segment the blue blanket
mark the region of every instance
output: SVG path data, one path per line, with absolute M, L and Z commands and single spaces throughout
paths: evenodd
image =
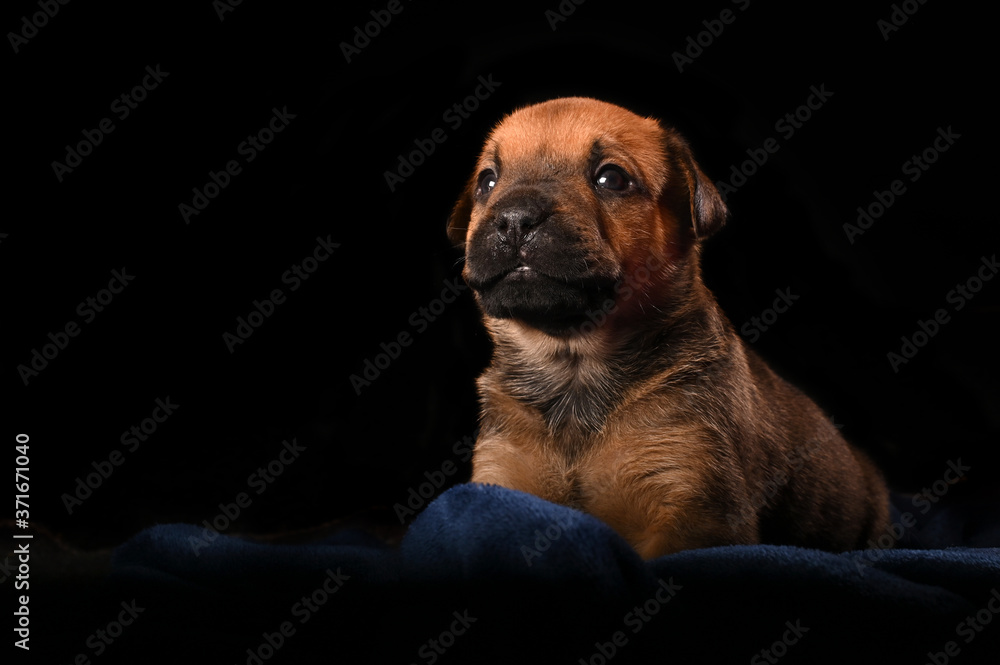
M 116 551 L 108 599 L 135 600 L 144 610 L 117 655 L 186 663 L 195 652 L 201 662 L 264 664 L 273 662 L 480 663 L 767 663 L 816 662 L 957 663 L 996 662 L 1000 621 L 1000 518 L 994 509 L 940 504 L 924 515 L 907 497 L 894 496 L 894 547 L 836 554 L 785 546 L 729 546 L 686 551 L 644 563 L 613 530 L 591 516 L 516 491 L 465 483 L 445 491 L 416 518 L 399 548 L 387 548 L 359 531 L 343 531 L 321 542 L 274 546 L 212 533 L 191 525 L 163 525 L 142 532 Z

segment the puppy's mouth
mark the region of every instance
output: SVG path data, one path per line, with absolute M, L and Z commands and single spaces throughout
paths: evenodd
M 501 281 L 507 280 L 516 283 L 520 281 L 526 284 L 532 280 L 548 278 L 551 277 L 534 267 L 526 265 L 518 265 L 518 266 L 497 275 L 486 283 L 486 288 L 495 285 Z
M 487 276 L 477 275 L 475 270 L 466 276 L 469 286 L 477 293 L 480 304 L 486 314 L 493 317 L 515 319 L 549 334 L 560 335 L 570 334 L 588 319 L 589 314 L 605 305 L 608 300 L 614 297 L 615 277 L 587 273 L 568 275 L 552 275 L 534 265 L 518 264 L 493 271 Z

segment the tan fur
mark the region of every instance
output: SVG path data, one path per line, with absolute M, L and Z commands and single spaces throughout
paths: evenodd
M 504 118 L 487 140 L 475 170 L 449 221 L 449 238 L 469 250 L 464 274 L 484 307 L 484 322 L 495 344 L 494 360 L 477 384 L 482 401 L 482 426 L 473 461 L 473 481 L 518 489 L 588 512 L 610 524 L 646 559 L 687 548 L 734 543 L 778 542 L 840 550 L 859 547 L 887 526 L 887 491 L 877 468 L 843 439 L 814 403 L 778 377 L 742 343 L 700 279 L 700 241 L 723 226 L 728 213 L 717 191 L 695 162 L 686 142 L 674 131 L 609 103 L 570 97 L 528 107 Z M 516 264 L 520 255 L 527 270 L 559 273 L 506 291 L 506 300 L 533 302 L 539 283 L 553 290 L 585 287 L 585 274 L 618 281 L 599 312 L 552 329 L 519 318 L 487 300 L 492 283 L 481 275 L 497 256 Z M 626 192 L 607 192 L 595 186 L 594 165 L 614 164 L 633 176 L 635 186 Z M 476 193 L 480 172 L 498 173 L 491 194 Z M 560 253 L 577 258 L 560 263 Z

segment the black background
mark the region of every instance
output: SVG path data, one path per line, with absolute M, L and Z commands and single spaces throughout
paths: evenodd
M 409 321 L 460 273 L 459 255 L 443 235 L 447 217 L 491 125 L 518 106 L 562 95 L 593 95 L 673 123 L 689 138 L 704 169 L 719 181 L 771 136 L 781 147 L 729 200 L 733 221 L 705 247 L 704 276 L 737 328 L 772 305 L 778 288 L 800 297 L 753 346 L 781 372 L 808 391 L 881 464 L 895 489 L 914 492 L 942 477 L 950 459 L 972 467 L 956 494 L 994 489 L 987 460 L 998 440 L 996 329 L 1000 283 L 989 282 L 958 312 L 945 296 L 998 250 L 992 204 L 993 132 L 975 113 L 987 105 L 990 74 L 979 19 L 947 3 L 927 3 L 885 40 L 877 24 L 894 12 L 890 3 L 869 3 L 864 10 L 797 3 L 668 3 L 654 10 L 637 4 L 589 0 L 553 28 L 545 14 L 557 1 L 526 6 L 408 2 L 348 63 L 341 48 L 386 4 L 265 3 L 247 0 L 220 19 L 212 3 L 69 3 L 15 53 L 7 42 L 6 202 L 0 256 L 4 294 L 4 442 L 12 465 L 16 432 L 31 436 L 31 518 L 80 548 L 110 547 L 152 523 L 212 520 L 293 437 L 306 448 L 227 531 L 287 531 L 406 501 L 407 492 L 448 459 L 459 465 L 448 483 L 465 481 L 470 470 L 451 446 L 476 429 L 474 379 L 489 359 L 489 345 L 467 290 L 421 333 Z M 896 179 L 905 180 L 906 192 L 852 245 L 842 227 Z M 234 158 L 244 170 L 187 225 L 177 208 Z M 231 354 L 222 337 L 277 287 L 287 300 Z M 941 307 L 952 319 L 897 373 L 886 358 Z M 17 369 L 71 320 L 82 330 L 25 386 Z M 51 166 L 108 116 L 116 128 L 59 183 Z M 383 175 L 439 127 L 448 137 L 392 192 Z M 69 515 L 61 498 L 118 449 L 125 461 Z M 327 236 L 340 247 L 293 293 L 280 277 Z M 404 330 L 414 339 L 359 395 L 349 380 Z M 89 324 L 75 308 L 123 268 L 135 279 Z M 119 439 L 167 396 L 179 408 L 133 453 Z M 141 82 L 148 66 L 170 73 L 124 121 L 109 110 L 114 100 Z M 949 127 L 961 137 L 914 183 L 901 167 Z M 736 17 L 681 73 L 672 58 L 728 7 Z M 250 164 L 238 152 L 239 144 L 268 124 L 276 107 L 296 116 Z M 834 93 L 790 139 L 780 136 L 774 123 L 807 101 L 812 85 Z M 481 76 L 498 85 L 457 128 L 442 114 L 475 92 Z M 21 1 L 7 6 L 4 31 L 18 31 L 39 6 Z

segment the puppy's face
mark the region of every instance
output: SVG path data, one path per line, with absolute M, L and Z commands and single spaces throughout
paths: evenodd
M 642 291 L 633 304 L 656 306 L 698 239 L 714 232 L 725 221 L 726 208 L 714 187 L 696 165 L 685 142 L 671 130 L 614 105 L 586 98 L 564 98 L 526 107 L 505 118 L 489 136 L 467 188 L 456 205 L 449 222 L 449 237 L 455 244 L 465 244 L 466 260 L 463 275 L 487 317 L 512 319 L 554 335 L 572 334 L 591 310 L 608 309 L 607 301 L 621 298 L 623 282 Z M 616 314 L 630 309 L 614 307 Z

